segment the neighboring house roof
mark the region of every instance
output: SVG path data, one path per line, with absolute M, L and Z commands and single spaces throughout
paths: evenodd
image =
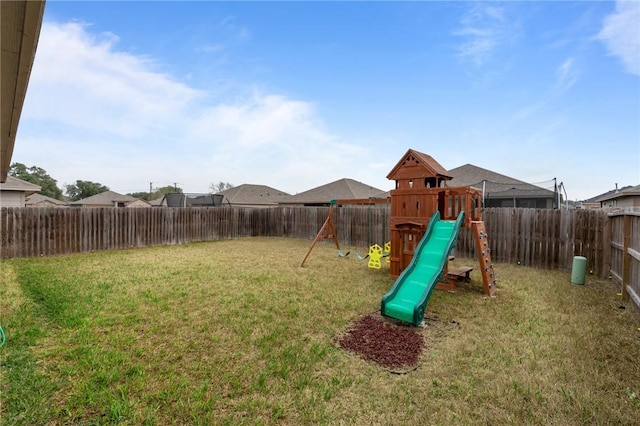
M 618 192 L 631 188 L 632 186 L 629 185 L 618 189 L 618 188 L 614 189 L 582 201 L 583 205 L 585 203 L 589 204 L 592 203 L 599 204 L 599 202 L 603 199 L 608 199 L 608 197 L 617 193 Z
M 329 204 L 332 200 L 343 199 L 355 199 L 388 198 L 388 193 L 382 190 L 352 179 L 344 178 L 339 180 L 326 184 L 292 196 L 282 203 L 287 204 Z
M 25 181 L 10 175 L 7 175 L 7 178 L 5 182 L 0 182 L 0 191 L 11 191 L 24 192 L 26 196 L 36 193 L 41 190 L 41 187 L 32 183 Z
M 222 205 L 223 196 L 215 194 L 187 193 L 169 193 L 171 194 L 166 194 L 158 205 L 164 207 L 217 207 Z
M 618 198 L 633 196 L 640 196 L 640 184 L 635 186 L 627 186 L 622 188 L 618 190 L 609 191 L 609 192 L 598 197 L 596 196 L 597 200 L 593 202 L 601 202 L 610 200 Z
M 274 205 L 287 200 L 291 197 L 291 195 L 283 191 L 264 185 L 247 184 L 243 184 L 220 192 L 216 195 L 223 195 L 224 199 L 223 204 L 240 205 Z
M 127 204 L 140 201 L 147 204 L 146 201 L 140 200 L 134 197 L 117 193 L 113 191 L 107 191 L 76 201 L 68 203 L 71 206 L 100 207 L 105 206 L 113 206 L 117 203 L 123 203 Z
M 161 196 L 161 197 L 148 201 L 148 203 L 152 206 L 162 206 L 163 200 L 164 200 L 164 196 Z
M 452 177 L 448 171 L 434 159 L 430 155 L 419 152 L 412 149 L 409 149 L 400 160 L 388 174 L 387 178 L 391 180 L 396 180 L 404 178 L 437 177 L 442 178 L 446 180 Z
M 382 199 L 388 199 L 392 196 L 391 195 L 390 191 L 385 191 L 369 198 Z
M 67 203 L 56 199 L 51 197 L 36 193 L 31 195 L 27 197 L 25 202 L 26 206 L 30 206 L 34 207 L 39 206 L 58 206 L 62 207 L 67 205 Z
M 126 202 L 124 202 L 124 206 L 128 208 L 130 207 L 133 208 L 150 208 L 151 206 L 146 200 L 140 199 L 136 199 Z
M 508 176 L 504 175 L 470 164 L 465 165 L 449 170 L 449 172 L 453 177 L 452 181 L 447 182 L 447 187 L 453 187 L 470 186 L 482 189 L 484 184 L 485 196 L 488 198 L 510 198 L 514 196 L 530 198 L 545 198 L 554 197 L 554 192 L 519 180 Z

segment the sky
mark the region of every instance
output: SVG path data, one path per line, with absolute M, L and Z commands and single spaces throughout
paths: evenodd
M 640 184 L 640 1 L 414 2 L 285 2 L 69 1 L 47 0 L 40 37 L 11 161 L 44 168 L 61 188 L 78 180 L 98 182 L 119 193 L 141 192 L 173 184 L 190 193 L 209 193 L 214 183 L 266 185 L 293 195 L 342 178 L 350 178 L 387 191 L 395 185 L 385 177 L 410 148 L 430 155 L 446 169 L 471 164 L 550 189 L 561 181 L 569 200 L 584 200 L 621 186 Z

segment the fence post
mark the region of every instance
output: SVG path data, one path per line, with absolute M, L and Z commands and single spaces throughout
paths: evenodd
M 626 214 L 624 216 L 624 221 L 623 230 L 624 234 L 623 241 L 623 249 L 622 254 L 623 258 L 621 291 L 622 295 L 622 299 L 624 302 L 628 302 L 630 297 L 627 290 L 627 286 L 630 282 L 630 266 L 631 262 L 630 261 L 631 257 L 628 251 L 630 243 L 631 231 L 631 216 Z
M 604 217 L 603 220 L 604 220 L 603 249 L 603 268 L 600 277 L 604 277 L 608 276 L 611 268 L 611 252 L 612 230 L 611 217 Z

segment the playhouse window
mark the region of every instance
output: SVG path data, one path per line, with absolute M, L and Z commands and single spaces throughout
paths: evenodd
M 427 177 L 425 178 L 424 179 L 424 184 L 425 188 L 430 188 L 432 187 L 437 188 L 438 186 L 438 182 L 437 178 L 433 177 Z

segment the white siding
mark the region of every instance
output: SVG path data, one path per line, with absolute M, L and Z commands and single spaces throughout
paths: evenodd
M 14 191 L 0 191 L 0 206 L 5 207 L 25 207 L 25 196 L 24 192 Z

